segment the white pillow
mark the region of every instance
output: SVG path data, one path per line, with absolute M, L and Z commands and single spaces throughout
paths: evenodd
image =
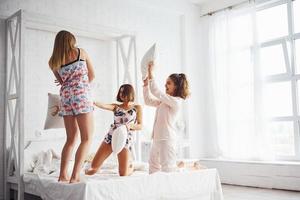
M 60 103 L 60 96 L 55 94 L 48 93 L 48 106 L 47 115 L 44 127 L 44 129 L 57 128 L 64 128 L 64 123 L 63 118 L 58 115 Z
M 117 128 L 117 130 L 116 128 L 112 134 L 112 149 L 114 154 L 118 154 L 124 147 L 126 145 L 126 141 L 128 133 L 127 128 L 125 125 L 122 125 Z
M 156 58 L 156 44 L 153 44 L 150 49 L 147 50 L 147 51 L 143 57 L 141 61 L 141 67 L 142 79 L 145 80 L 147 78 L 148 74 L 148 64 L 151 60 L 152 61 L 154 62 Z
M 27 172 L 32 172 L 35 165 L 35 161 L 37 161 L 38 157 L 39 154 L 43 151 L 45 152 L 51 149 L 59 156 L 61 155 L 61 152 L 63 147 L 65 143 L 65 139 L 63 138 L 56 138 L 58 139 L 40 140 L 33 140 L 29 141 L 29 145 L 24 149 L 24 171 Z

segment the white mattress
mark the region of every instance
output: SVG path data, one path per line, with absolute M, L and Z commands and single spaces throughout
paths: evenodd
M 43 175 L 39 176 L 32 173 L 27 173 L 24 175 L 25 189 L 28 192 L 39 196 L 46 200 L 122 200 L 155 200 L 159 199 L 170 200 L 182 199 L 199 200 L 222 200 L 223 198 L 220 180 L 216 169 L 205 169 L 207 170 L 189 171 L 184 172 L 164 173 L 160 172 L 150 175 L 143 172 L 135 172 L 132 176 L 126 177 L 120 177 L 114 173 L 107 173 L 97 174 L 93 176 L 86 176 L 83 178 L 81 183 L 74 184 L 58 183 L 56 175 Z

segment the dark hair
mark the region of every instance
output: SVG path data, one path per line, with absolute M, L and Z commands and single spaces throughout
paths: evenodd
M 186 99 L 190 94 L 189 89 L 189 85 L 185 74 L 181 73 L 178 74 L 176 73 L 172 74 L 169 77 L 174 83 L 176 87 L 173 96 L 178 97 L 182 97 L 180 98 Z
M 134 101 L 135 97 L 135 92 L 133 86 L 129 84 L 124 84 L 120 86 L 118 93 L 116 98 L 118 102 L 124 102 L 121 99 L 121 98 L 120 94 L 122 89 L 123 89 L 122 94 L 123 97 L 127 97 L 129 100 L 130 101 Z

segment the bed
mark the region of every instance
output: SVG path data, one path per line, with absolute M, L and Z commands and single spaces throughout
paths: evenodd
M 83 168 L 81 172 L 81 182 L 77 184 L 59 183 L 58 179 L 60 164 L 60 154 L 65 138 L 65 134 L 64 129 L 52 129 L 48 130 L 40 130 L 41 134 L 27 145 L 24 151 L 24 168 L 25 172 L 23 178 L 25 193 L 40 197 L 46 200 L 72 199 L 73 200 L 99 200 L 103 199 L 108 200 L 124 200 L 143 199 L 147 200 L 154 199 L 190 199 L 213 200 L 223 200 L 222 190 L 218 173 L 216 169 L 200 169 L 196 170 L 190 167 L 196 161 L 192 160 L 182 160 L 185 166 L 172 173 L 166 173 L 160 172 L 148 175 L 148 163 L 133 160 L 134 172 L 131 176 L 125 177 L 120 177 L 118 173 L 118 163 L 116 155 L 112 154 L 104 163 L 100 170 L 94 176 L 88 176 L 84 175 L 84 170 L 90 168 L 90 162 L 95 154 L 99 144 L 99 140 L 94 139 L 91 146 L 89 155 L 87 157 Z M 72 155 L 68 171 L 71 173 L 75 155 Z
M 110 173 L 105 173 L 94 175 L 90 177 L 85 177 L 81 183 L 71 185 L 57 182 L 57 176 L 53 175 L 39 175 L 31 173 L 25 173 L 24 178 L 25 188 L 25 192 L 39 196 L 43 199 L 48 200 L 64 200 L 62 199 L 83 200 L 138 200 L 179 199 L 200 200 L 221 200 L 223 199 L 221 186 L 217 171 L 214 169 L 203 170 L 184 172 L 165 173 L 161 172 L 149 175 L 145 172 L 134 172 L 130 177 L 120 177 L 116 174 Z

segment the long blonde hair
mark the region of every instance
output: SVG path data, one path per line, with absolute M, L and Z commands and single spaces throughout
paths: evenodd
M 63 30 L 58 32 L 55 38 L 53 50 L 52 55 L 49 60 L 49 65 L 52 71 L 56 71 L 59 70 L 62 65 L 65 64 L 66 59 L 70 54 L 75 48 L 76 40 L 75 36 L 71 33 L 67 31 Z

